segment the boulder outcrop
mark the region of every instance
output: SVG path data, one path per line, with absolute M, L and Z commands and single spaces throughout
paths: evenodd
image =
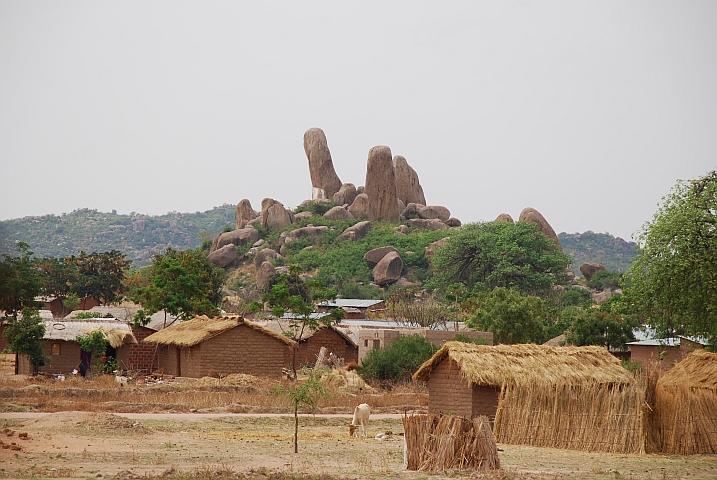
M 409 228 L 419 228 L 431 230 L 436 230 L 447 229 L 450 227 L 439 219 L 410 219 L 407 221 Z
M 521 213 L 519 217 L 519 221 L 531 222 L 537 224 L 540 231 L 555 242 L 561 252 L 562 250 L 559 240 L 554 230 L 543 216 L 536 210 L 532 208 L 525 208 Z
M 437 218 L 444 222 L 446 222 L 450 217 L 450 211 L 446 207 L 440 206 L 425 206 L 418 209 L 418 214 L 419 218 L 426 219 L 435 219 Z
M 602 264 L 593 262 L 586 262 L 579 267 L 580 271 L 583 275 L 587 281 L 590 281 L 593 276 L 598 272 L 606 269 Z
M 283 203 L 270 199 L 266 199 L 261 203 L 264 208 L 265 200 L 271 200 L 271 202 L 266 202 L 269 205 L 266 209 L 262 208 L 261 219 L 261 226 L 276 231 L 284 229 L 292 223 L 293 219 L 293 213 L 284 207 Z
M 323 189 L 325 193 L 325 198 L 332 198 L 335 193 L 341 188 L 342 184 L 335 171 L 325 134 L 320 128 L 311 128 L 305 132 L 303 141 L 304 145 L 304 149 L 308 160 L 312 186 L 318 188 Z
M 505 222 L 514 223 L 514 222 L 513 218 L 508 214 L 506 213 L 502 213 L 498 215 L 494 221 L 494 223 L 499 222 Z
M 341 186 L 338 192 L 334 194 L 333 199 L 335 205 L 340 206 L 347 204 L 350 205 L 353 203 L 357 195 L 356 189 L 354 185 L 350 183 L 346 183 Z
M 385 255 L 373 269 L 373 277 L 375 284 L 382 285 L 393 283 L 397 281 L 401 277 L 401 273 L 403 269 L 403 263 L 399 254 L 395 252 L 390 252 Z
M 308 226 L 293 230 L 287 234 L 287 238 L 295 239 L 305 237 L 310 237 L 311 241 L 313 242 L 321 235 L 328 231 L 330 227 L 324 226 Z
M 257 252 L 253 262 L 256 268 L 259 269 L 264 262 L 273 260 L 279 257 L 279 253 L 272 249 L 266 248 Z
M 445 245 L 449 241 L 449 236 L 444 238 L 433 242 L 426 246 L 425 251 L 425 256 L 430 258 L 434 255 L 436 250 L 441 247 Z
M 294 214 L 294 221 L 297 222 L 303 219 L 312 217 L 313 213 L 309 211 L 305 211 L 298 213 Z
M 267 287 L 269 282 L 276 272 L 275 267 L 268 261 L 264 261 L 261 265 L 257 271 L 255 276 L 256 280 L 257 288 L 260 291 L 264 291 Z
M 341 206 L 335 206 L 325 213 L 324 217 L 330 220 L 341 220 L 350 219 L 354 218 L 352 214 L 345 208 Z
M 235 210 L 235 223 L 236 229 L 242 229 L 247 225 L 249 221 L 253 220 L 257 216 L 251 205 L 250 201 L 247 199 L 243 199 L 236 205 Z
M 396 191 L 396 184 L 391 151 L 388 146 L 375 146 L 369 150 L 367 165 L 365 188 L 365 192 L 368 197 L 368 220 L 372 221 L 379 220 L 398 221 L 399 217 L 398 205 Z
M 372 229 L 372 224 L 368 221 L 363 221 L 345 229 L 338 237 L 338 239 L 348 239 L 354 241 L 360 240 L 365 237 L 368 232 Z
M 424 193 L 419 181 L 418 175 L 415 170 L 411 167 L 403 156 L 396 155 L 393 160 L 396 181 L 397 197 L 406 205 L 410 203 L 426 204 Z
M 227 244 L 211 253 L 210 253 L 208 257 L 210 262 L 214 265 L 220 268 L 224 268 L 230 265 L 236 260 L 237 256 L 236 247 L 232 244 Z
M 462 223 L 459 219 L 452 217 L 445 221 L 445 223 L 450 227 L 459 227 L 463 224 Z
M 369 198 L 367 194 L 363 193 L 357 195 L 354 201 L 351 205 L 348 210 L 353 216 L 355 218 L 368 218 L 369 214 Z
M 391 246 L 385 246 L 369 250 L 363 257 L 364 261 L 366 262 L 368 266 L 372 268 L 376 266 L 385 255 L 392 252 L 396 253 L 400 255 L 399 251 L 395 248 Z
M 238 246 L 251 245 L 259 239 L 259 232 L 254 228 L 250 226 L 245 228 L 222 233 L 216 236 L 210 249 L 210 253 L 215 251 L 223 247 L 228 244 L 232 244 Z
M 400 215 L 406 219 L 416 218 L 420 218 L 418 212 L 420 209 L 426 206 L 422 204 L 413 203 L 409 203 L 403 210 Z

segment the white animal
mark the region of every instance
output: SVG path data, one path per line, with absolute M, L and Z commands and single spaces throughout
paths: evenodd
M 368 404 L 363 403 L 355 407 L 353 419 L 350 425 L 350 429 L 349 433 L 352 437 L 355 433 L 357 428 L 360 427 L 361 428 L 361 432 L 364 438 L 368 437 L 367 436 L 367 429 L 370 412 L 370 408 Z

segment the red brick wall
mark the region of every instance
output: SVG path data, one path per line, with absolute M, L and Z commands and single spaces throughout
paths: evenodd
M 498 406 L 500 390 L 494 387 L 480 386 L 473 386 L 472 405 L 472 416 L 476 416 L 483 415 L 488 416 L 491 423 L 494 421 Z
M 471 417 L 472 413 L 473 390 L 468 382 L 462 378 L 458 365 L 449 358 L 446 358 L 434 369 L 429 378 L 429 403 L 428 407 L 429 413 L 436 414 L 453 414 L 462 416 Z
M 683 358 L 682 357 L 679 347 L 661 346 L 635 345 L 630 345 L 631 360 L 640 362 L 646 365 L 648 363 L 653 360 L 658 361 L 661 369 L 668 370 Z M 660 359 L 660 355 L 663 351 L 667 353 Z
M 7 328 L 7 325 L 0 325 L 0 352 L 8 347 L 7 341 L 5 340 L 3 335 L 4 333 L 5 328 Z
M 133 328 L 133 333 L 139 344 L 128 345 L 128 355 L 125 368 L 132 370 L 142 370 L 148 373 L 156 370 L 157 362 L 157 351 L 158 349 L 156 344 L 142 343 L 145 338 L 155 332 L 149 328 L 143 327 Z
M 353 362 L 357 362 L 357 356 L 354 347 L 343 337 L 334 330 L 329 328 L 322 328 L 315 332 L 311 337 L 300 343 L 297 353 L 297 367 L 309 363 L 313 365 L 322 346 L 327 348 L 327 354 L 331 352 L 340 357 L 344 357 L 345 363 Z
M 54 374 L 61 373 L 66 374 L 70 374 L 73 369 L 77 368 L 80 362 L 81 349 L 77 342 L 73 342 L 56 340 L 42 340 L 43 354 L 51 359 L 42 367 L 40 367 L 39 372 Z M 30 375 L 32 372 L 30 364 L 26 356 L 20 356 L 18 370 L 19 374 Z M 52 343 L 60 343 L 60 355 L 52 355 Z
M 288 346 L 279 340 L 257 331 L 244 325 L 240 325 L 232 329 L 208 340 L 196 346 L 180 349 L 180 376 L 199 378 L 207 375 L 212 371 L 222 375 L 237 373 L 280 378 L 282 374 L 282 368 L 289 365 L 285 363 Z M 159 356 L 159 366 L 164 368 L 164 373 L 170 375 L 177 375 L 176 368 L 176 348 L 160 346 L 158 350 Z

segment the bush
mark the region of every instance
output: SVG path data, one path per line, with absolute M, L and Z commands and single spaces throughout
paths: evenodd
M 620 287 L 620 281 L 623 275 L 618 272 L 602 270 L 595 273 L 591 279 L 587 282 L 587 286 L 601 291 L 608 289 L 616 289 Z
M 384 348 L 378 348 L 371 350 L 363 361 L 359 372 L 364 378 L 394 383 L 410 380 L 414 372 L 437 351 L 438 347 L 419 334 L 401 336 Z
M 317 216 L 322 216 L 332 208 L 335 206 L 333 200 L 319 202 L 321 201 L 312 201 L 308 204 L 306 206 L 298 207 L 295 209 L 294 213 L 300 213 L 306 211 L 308 211 Z

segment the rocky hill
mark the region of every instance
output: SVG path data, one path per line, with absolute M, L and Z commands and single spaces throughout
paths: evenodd
M 579 266 L 587 262 L 601 263 L 606 269 L 623 273 L 628 269 L 637 254 L 637 244 L 631 241 L 629 242 L 619 237 L 615 237 L 607 233 L 595 233 L 591 231 L 581 233 L 561 233 L 557 236 L 564 251 L 574 259 L 573 266 L 575 274 L 580 275 Z
M 178 249 L 196 248 L 204 238 L 209 240 L 226 227 L 234 225 L 234 205 L 224 205 L 205 212 L 187 213 L 173 212 L 156 216 L 133 213 L 128 215 L 101 212 L 84 208 L 60 216 L 49 215 L 8 220 L 0 222 L 0 253 L 16 254 L 15 243 L 21 241 L 28 243 L 37 257 L 63 257 L 77 253 L 81 250 L 88 252 L 102 252 L 114 249 L 122 252 L 138 267 L 149 264 L 154 253 L 165 250 L 168 246 Z

